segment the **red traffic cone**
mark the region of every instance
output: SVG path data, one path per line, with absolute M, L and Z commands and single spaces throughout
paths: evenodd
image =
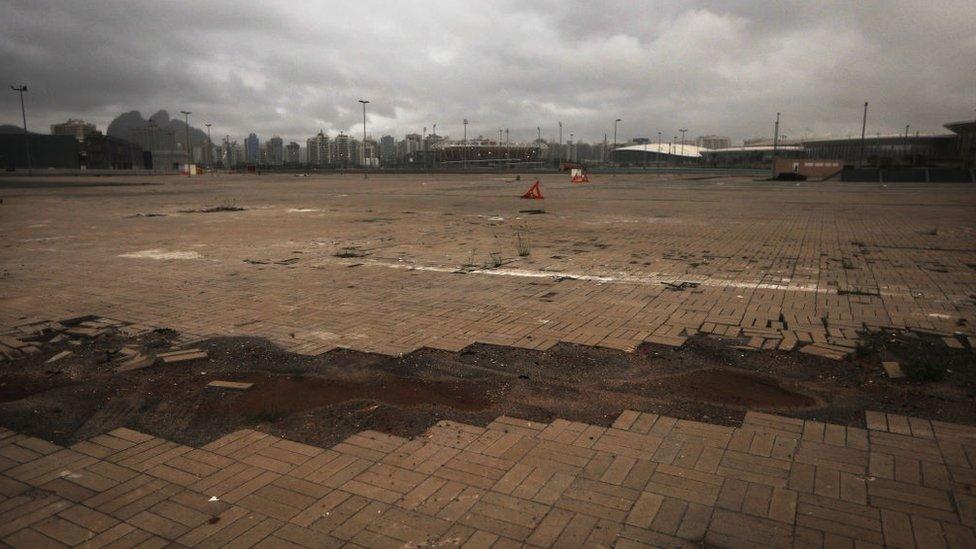
M 526 193 L 521 196 L 521 198 L 526 199 L 542 199 L 544 198 L 541 192 L 540 183 L 538 180 L 528 189 Z

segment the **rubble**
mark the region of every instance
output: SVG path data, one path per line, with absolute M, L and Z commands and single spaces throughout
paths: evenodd
M 165 363 L 176 363 L 205 358 L 208 356 L 207 352 L 196 348 L 182 350 L 157 354 L 157 358 L 161 359 Z
M 897 361 L 883 361 L 882 366 L 890 379 L 901 379 L 906 377 L 900 365 Z
M 69 350 L 65 350 L 58 353 L 53 356 L 46 361 L 46 363 L 53 363 L 61 359 L 73 354 L 73 352 Z
M 251 383 L 215 380 L 208 383 L 206 387 L 211 388 L 226 389 L 242 391 L 245 391 L 251 388 L 255 384 Z

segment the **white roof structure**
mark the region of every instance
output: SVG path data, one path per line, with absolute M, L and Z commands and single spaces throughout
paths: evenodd
M 705 149 L 704 152 L 714 154 L 729 154 L 755 152 L 771 152 L 775 150 L 778 151 L 803 151 L 805 147 L 798 145 L 780 145 L 776 147 L 769 145 L 764 145 L 760 146 L 751 146 L 733 147 L 711 150 Z
M 631 151 L 663 154 L 688 158 L 700 158 L 703 153 L 710 150 L 687 143 L 683 144 L 677 143 L 673 144 L 669 143 L 648 143 L 616 148 L 615 151 Z

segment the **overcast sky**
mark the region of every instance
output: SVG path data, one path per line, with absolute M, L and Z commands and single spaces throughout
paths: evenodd
M 942 123 L 976 117 L 976 1 L 911 0 L 766 2 L 620 1 L 509 1 L 466 2 L 242 0 L 144 1 L 0 0 L 0 72 L 9 84 L 27 84 L 28 123 L 32 130 L 47 132 L 49 124 L 78 116 L 105 128 L 121 111 L 140 110 L 146 117 L 159 109 L 192 111 L 191 124 L 212 123 L 215 134 L 240 138 L 253 130 L 264 140 L 274 134 L 301 141 L 315 132 L 362 131 L 359 98 L 369 99 L 368 130 L 372 136 L 418 132 L 437 123 L 438 133 L 461 138 L 463 117 L 470 120 L 468 135 L 497 135 L 497 128 L 511 128 L 513 139 L 534 139 L 539 125 L 545 137 L 554 139 L 561 119 L 566 139 L 602 140 L 618 117 L 620 141 L 636 136 L 676 135 L 684 127 L 690 136 L 719 133 L 735 140 L 771 134 L 776 111 L 782 111 L 782 131 L 791 137 L 859 134 L 862 103 L 870 100 L 869 133 L 904 131 L 905 123 L 924 132 L 943 132 Z M 0 104 L 0 123 L 21 123 L 17 95 L 9 90 Z

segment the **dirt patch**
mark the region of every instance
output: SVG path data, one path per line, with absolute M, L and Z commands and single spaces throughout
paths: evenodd
M 865 410 L 877 410 L 963 423 L 976 424 L 976 370 L 971 349 L 948 349 L 939 338 L 880 334 L 881 341 L 856 357 L 838 362 L 794 352 L 747 352 L 731 346 L 739 342 L 698 335 L 679 348 L 644 344 L 635 353 L 571 344 L 558 344 L 544 352 L 483 344 L 471 345 L 458 353 L 424 348 L 399 358 L 339 349 L 312 357 L 285 352 L 266 340 L 253 338 L 220 338 L 191 344 L 207 351 L 207 358 L 184 364 L 161 365 L 117 374 L 114 358 L 124 345 L 149 355 L 180 348 L 180 334 L 166 329 L 125 337 L 125 328 L 105 327 L 94 337 L 54 343 L 50 333 L 34 341 L 41 352 L 0 364 L 0 425 L 64 445 L 123 426 L 190 445 L 201 445 L 235 429 L 255 428 L 309 444 L 329 446 L 360 430 L 371 429 L 407 437 L 419 435 L 437 421 L 446 419 L 485 426 L 501 414 L 545 423 L 557 418 L 609 426 L 624 408 L 726 425 L 739 425 L 746 410 L 760 410 L 847 425 L 863 426 Z M 906 359 L 927 355 L 948 366 L 939 381 L 889 381 L 880 366 L 881 359 Z M 248 392 L 206 389 L 213 380 L 247 381 L 255 384 Z M 73 354 L 48 365 L 45 360 L 68 348 Z
M 783 409 L 809 408 L 818 404 L 818 400 L 812 397 L 783 387 L 780 381 L 768 376 L 758 375 L 734 369 L 707 369 L 666 377 L 658 382 L 658 388 L 666 390 L 680 396 L 717 404 L 748 408 Z
M 486 409 L 490 404 L 482 389 L 472 384 L 454 380 L 421 380 L 384 375 L 364 377 L 360 380 L 332 379 L 310 376 L 272 376 L 254 373 L 239 377 L 236 381 L 254 382 L 254 388 L 239 395 L 229 407 L 228 412 L 260 416 L 284 417 L 289 414 L 357 400 L 367 400 L 405 407 L 428 406 L 444 406 L 458 410 L 473 411 Z
M 48 374 L 44 373 L 34 374 L 8 373 L 0 375 L 0 403 L 19 400 L 34 394 L 50 390 L 67 382 L 55 370 Z

